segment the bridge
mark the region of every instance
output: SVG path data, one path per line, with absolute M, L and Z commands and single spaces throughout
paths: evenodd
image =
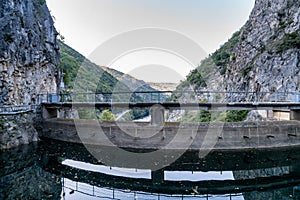
M 100 144 L 106 145 L 105 140 L 108 136 L 116 144 L 121 147 L 128 148 L 151 148 L 155 149 L 168 144 L 175 137 L 178 129 L 183 133 L 178 136 L 178 143 L 189 139 L 190 149 L 198 149 L 201 147 L 205 134 L 209 131 L 213 132 L 217 142 L 215 147 L 219 149 L 234 148 L 270 148 L 276 146 L 284 146 L 299 145 L 300 137 L 300 110 L 299 93 L 295 92 L 288 92 L 284 93 L 274 92 L 223 92 L 201 91 L 186 91 L 176 94 L 169 91 L 150 91 L 147 92 L 83 93 L 55 94 L 41 94 L 37 105 L 13 107 L 14 106 L 0 108 L 0 115 L 18 114 L 25 112 L 31 112 L 38 109 L 38 117 L 42 117 L 42 124 L 43 128 L 40 136 L 54 139 L 80 143 L 82 141 L 78 134 L 77 126 L 83 129 L 83 132 L 90 136 L 88 142 L 92 144 L 96 141 Z M 266 116 L 286 120 L 294 120 L 287 122 L 259 122 L 255 123 L 251 122 L 232 123 L 212 123 L 191 123 L 187 124 L 183 123 L 165 123 L 165 110 L 208 110 L 215 111 L 238 110 L 263 110 Z M 115 109 L 121 112 L 125 110 L 136 109 L 150 109 L 151 119 L 150 123 L 110 122 L 100 122 L 97 120 L 69 120 L 79 118 L 77 113 L 77 118 L 75 115 L 77 111 L 86 111 L 99 112 L 104 109 Z M 99 126 L 102 130 L 103 134 L 97 140 L 93 137 L 99 135 L 95 134 L 99 129 Z M 129 131 L 132 135 L 125 134 Z M 157 135 L 153 136 L 154 131 Z
M 281 116 L 282 119 L 295 120 L 300 120 L 300 92 L 238 92 L 230 91 L 226 92 L 214 91 L 199 91 L 184 91 L 180 92 L 166 91 L 140 91 L 130 92 L 124 91 L 101 93 L 76 93 L 46 94 L 40 95 L 39 101 L 43 106 L 46 115 L 43 117 L 50 118 L 58 116 L 56 110 L 67 109 L 150 109 L 151 117 L 151 124 L 156 125 L 161 125 L 164 121 L 164 116 L 165 110 L 205 110 L 216 111 L 239 110 L 265 110 L 265 117 L 276 117 Z
M 82 92 L 84 93 L 74 93 L 74 92 L 54 94 L 39 94 L 38 103 L 33 105 L 9 106 L 0 107 L 0 115 L 11 115 L 24 113 L 33 111 L 42 105 L 44 118 L 59 118 L 61 110 L 92 109 L 121 109 L 125 110 L 136 109 L 149 109 L 151 114 L 151 124 L 156 125 L 161 125 L 164 121 L 164 116 L 165 110 L 201 110 L 216 111 L 239 110 L 263 110 L 266 117 L 271 117 L 289 120 L 300 120 L 300 92 L 250 92 L 228 91 L 224 92 L 218 91 L 204 91 L 200 90 L 194 91 L 188 91 L 136 91 L 132 92 L 128 91 L 120 91 L 96 93 Z
M 75 102 L 88 103 L 86 102 L 95 103 L 138 103 L 157 103 L 161 104 L 168 103 L 223 103 L 233 104 L 240 103 L 251 103 L 255 104 L 262 103 L 281 103 L 279 102 L 286 103 L 296 103 L 300 102 L 300 92 L 250 92 L 228 91 L 223 92 L 221 91 L 207 91 L 197 90 L 195 91 L 189 90 L 185 91 L 133 91 L 135 92 L 127 91 L 120 91 L 96 93 L 89 92 L 77 93 L 69 92 L 71 93 L 47 94 L 39 94 L 39 98 L 38 102 L 40 103 Z

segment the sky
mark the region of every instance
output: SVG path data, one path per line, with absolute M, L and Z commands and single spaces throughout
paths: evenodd
M 209 54 L 212 53 L 228 40 L 232 34 L 240 29 L 246 22 L 254 5 L 254 0 L 83 0 L 47 0 L 47 4 L 51 13 L 55 21 L 55 27 L 64 38 L 65 43 L 69 45 L 97 64 L 104 65 L 135 76 L 138 78 L 153 82 L 178 82 L 182 79 Z M 162 30 L 158 35 L 152 34 L 151 28 Z M 147 41 L 149 37 L 154 44 L 146 43 L 140 40 L 145 37 Z M 108 48 L 113 54 L 108 57 L 107 52 L 103 51 L 104 47 Z M 161 44 L 168 40 L 169 44 Z M 197 57 L 195 52 L 201 51 Z M 119 45 L 116 45 L 116 41 L 119 41 Z M 111 58 L 108 62 L 107 58 Z

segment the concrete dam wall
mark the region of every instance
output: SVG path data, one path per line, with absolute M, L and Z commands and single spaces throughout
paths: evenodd
M 96 120 L 51 119 L 43 121 L 43 127 L 40 137 L 70 142 L 106 146 L 115 146 L 123 148 L 150 149 L 214 149 L 242 149 L 265 148 L 270 148 L 296 146 L 300 144 L 300 122 L 296 121 L 256 122 L 224 123 L 165 123 L 164 126 L 152 126 L 148 123 L 136 122 L 103 122 Z

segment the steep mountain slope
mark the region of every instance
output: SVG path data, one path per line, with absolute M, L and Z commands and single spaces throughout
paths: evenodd
M 129 76 L 122 73 L 118 71 L 99 66 L 91 62 L 78 52 L 72 48 L 60 41 L 57 43 L 59 44 L 61 57 L 60 62 L 60 66 L 64 74 L 64 81 L 67 88 L 74 88 L 74 83 L 81 84 L 82 88 L 96 88 L 96 92 L 102 93 L 103 92 L 120 92 L 145 91 L 155 91 L 150 86 L 141 81 Z M 114 101 L 127 101 L 129 100 L 135 102 L 141 102 L 145 100 L 150 99 L 151 95 L 137 94 L 129 94 L 127 95 L 121 94 L 119 95 L 114 95 Z M 148 110 L 132 110 L 125 115 L 126 120 L 132 120 L 142 118 L 149 114 Z M 81 76 L 82 80 L 76 82 L 77 74 L 80 68 L 81 68 Z M 80 112 L 80 118 L 89 118 L 90 116 L 85 112 Z M 123 112 L 121 109 L 114 109 L 114 114 L 118 115 Z M 95 69 L 98 73 L 92 73 Z M 101 77 L 99 77 L 95 74 L 101 74 Z M 82 69 L 80 65 L 84 65 L 87 67 L 82 67 Z
M 248 20 L 239 32 L 235 33 L 232 38 L 208 58 L 204 60 L 198 68 L 190 73 L 185 81 L 177 87 L 177 90 L 182 90 L 191 85 L 196 89 L 201 89 L 229 91 L 283 91 L 299 91 L 300 87 L 300 5 L 300 0 L 256 0 L 254 8 Z
M 59 40 L 60 53 L 61 55 L 60 66 L 64 74 L 64 81 L 67 87 L 73 87 L 73 85 L 77 76 L 77 73 L 83 62 L 86 65 L 88 65 L 92 68 L 101 71 L 101 77 L 96 77 L 95 74 L 82 71 L 89 75 L 85 76 L 81 76 L 86 79 L 78 82 L 77 80 L 76 84 L 84 83 L 93 87 L 97 87 L 97 93 L 98 92 L 110 92 L 127 91 L 131 92 L 150 91 L 157 91 L 148 84 L 131 76 L 110 68 L 102 66 L 98 66 L 87 59 L 82 55 L 72 48 L 60 41 Z M 151 94 L 142 94 L 137 93 L 132 95 L 132 101 L 141 101 L 145 100 L 148 101 L 152 98 Z M 168 97 L 165 95 L 161 95 L 161 99 Z M 95 80 L 99 81 L 97 86 L 95 84 Z
M 102 71 L 102 76 L 100 77 L 90 77 L 85 80 L 87 80 L 86 84 L 88 84 L 92 86 L 97 87 L 97 92 L 111 92 L 113 91 L 115 86 L 118 82 L 118 80 L 109 73 L 108 73 L 102 69 L 104 68 L 102 68 L 88 60 L 81 54 L 72 48 L 61 41 L 57 42 L 59 43 L 61 57 L 60 62 L 60 66 L 64 74 L 64 81 L 66 85 L 66 87 L 73 87 L 73 85 L 77 76 L 77 73 L 83 62 L 87 65 L 90 65 L 92 69 L 93 68 Z M 120 88 L 124 89 L 125 91 L 129 91 L 128 87 L 120 84 Z M 95 84 L 95 80 L 99 82 L 97 86 Z M 79 84 L 83 82 L 84 81 L 80 81 Z M 94 75 L 92 74 L 88 73 L 90 74 L 88 75 Z M 88 81 L 90 80 L 94 80 L 94 81 Z

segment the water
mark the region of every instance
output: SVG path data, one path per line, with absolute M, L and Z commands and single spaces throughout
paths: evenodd
M 175 162 L 163 169 L 153 172 L 149 169 L 129 168 L 122 167 L 122 163 L 118 166 L 107 166 L 97 160 L 87 151 L 83 145 L 52 141 L 42 141 L 38 143 L 22 146 L 18 148 L 1 152 L 0 185 L 0 199 L 119 199 L 123 200 L 142 199 L 165 200 L 186 199 L 190 200 L 201 199 L 217 200 L 284 199 L 300 199 L 300 147 L 259 151 L 253 150 L 238 152 L 212 152 L 204 159 L 199 159 L 196 152 L 188 152 Z

